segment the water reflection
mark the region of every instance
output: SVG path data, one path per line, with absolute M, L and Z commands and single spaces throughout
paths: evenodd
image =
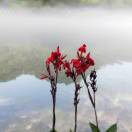
M 10 131 L 11 132 L 42 132 L 42 131 L 46 132 L 50 129 L 51 125 L 51 98 L 49 90 L 51 85 L 46 81 L 42 81 L 31 75 L 22 75 L 14 80 L 7 82 L 0 83 L 0 131 L 6 132 Z M 131 80 L 132 76 L 132 70 L 131 72 L 132 63 L 121 62 L 111 65 L 107 65 L 103 67 L 98 70 L 98 84 L 97 103 L 100 125 L 103 131 L 107 127 L 114 122 L 118 122 L 119 132 L 129 132 L 131 128 L 132 120 L 131 112 L 132 110 L 132 96 L 131 98 L 132 88 L 131 90 L 132 84 Z M 58 84 L 57 107 L 57 127 L 59 131 L 67 132 L 73 125 L 73 115 L 74 117 L 73 108 L 73 95 L 74 85 L 72 84 L 67 85 L 63 84 Z M 87 93 L 84 87 L 81 92 L 81 97 L 80 95 L 81 101 L 79 107 L 79 131 L 85 132 L 90 131 L 88 127 L 88 121 L 94 121 L 94 117 L 92 113 L 92 108 L 90 107 L 90 103 L 87 99 Z M 84 84 L 81 82 L 82 86 Z

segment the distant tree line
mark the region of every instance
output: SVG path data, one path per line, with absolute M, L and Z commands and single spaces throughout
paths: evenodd
M 7 3 L 5 4 L 10 3 L 23 3 L 31 5 L 34 4 L 38 4 L 43 5 L 47 4 L 51 5 L 62 4 L 80 4 L 84 5 L 82 4 L 87 5 L 118 5 L 116 6 L 121 5 L 132 5 L 132 0 L 0 0 L 1 3 Z
M 100 4 L 115 5 L 127 5 L 132 4 L 132 0 L 28 0 L 28 1 L 28 2 L 32 3 L 30 2 L 36 2 L 45 4 L 49 3 L 50 4 L 58 4 L 59 3 L 70 4 L 74 3 L 72 4 L 84 4 L 95 5 Z M 27 1 L 27 0 L 16 0 L 17 1 Z

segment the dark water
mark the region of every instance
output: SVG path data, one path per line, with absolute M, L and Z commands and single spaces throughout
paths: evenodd
M 19 9 L 9 10 L 1 9 L 2 14 L 0 16 L 0 54 L 1 52 L 0 61 L 0 132 L 46 132 L 51 128 L 52 116 L 51 110 L 52 108 L 50 92 L 50 84 L 46 81 L 39 80 L 38 77 L 43 70 L 43 60 L 49 53 L 52 50 L 59 44 L 63 52 L 72 56 L 76 52 L 76 48 L 82 43 L 87 43 L 92 56 L 95 59 L 98 76 L 98 83 L 97 104 L 100 126 L 102 128 L 102 132 L 111 124 L 117 122 L 118 124 L 119 132 L 131 132 L 132 116 L 131 117 L 132 106 L 132 88 L 132 80 L 131 82 L 132 74 L 132 58 L 131 47 L 132 39 L 131 35 L 132 29 L 132 21 L 131 10 L 113 10 L 115 11 L 98 9 L 60 9 L 62 10 L 48 8 L 40 11 L 18 10 Z M 74 108 L 73 103 L 74 85 L 65 79 L 64 75 L 60 75 L 60 77 L 63 81 L 58 85 L 57 106 L 57 129 L 61 132 L 68 132 L 69 129 L 73 127 Z M 78 129 L 79 132 L 90 132 L 88 125 L 88 121 L 94 121 L 93 111 L 87 98 L 87 92 L 84 86 L 80 96 L 81 101 L 79 106 Z M 84 85 L 82 81 L 80 85 Z

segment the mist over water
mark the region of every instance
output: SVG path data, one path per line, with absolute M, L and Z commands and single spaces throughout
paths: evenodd
M 116 10 L 96 8 L 60 8 L 52 8 L 48 7 L 45 9 L 18 9 L 1 9 L 0 22 L 0 26 L 1 30 L 0 37 L 1 44 L 19 44 L 29 44 L 27 43 L 36 44 L 40 44 L 46 45 L 60 43 L 63 47 L 67 44 L 72 45 L 80 45 L 80 43 L 85 42 L 94 43 L 91 45 L 112 45 L 110 46 L 119 45 L 123 45 L 124 41 L 129 47 L 131 42 L 132 22 L 131 10 Z
M 1 52 L 0 62 L 0 131 L 5 132 L 42 132 L 43 129 L 46 132 L 51 128 L 51 109 L 50 86 L 47 81 L 41 81 L 35 77 L 43 71 L 43 60 L 49 53 L 51 51 L 59 45 L 62 50 L 69 55 L 71 54 L 75 54 L 77 48 L 83 43 L 88 44 L 88 48 L 91 53 L 91 55 L 95 60 L 98 77 L 98 92 L 97 96 L 98 112 L 100 120 L 100 125 L 103 131 L 108 126 L 114 122 L 118 122 L 119 126 L 119 132 L 129 132 L 131 129 L 132 118 L 131 117 L 131 106 L 132 100 L 131 95 L 132 91 L 131 89 L 132 85 L 131 81 L 132 53 L 131 51 L 132 47 L 132 9 L 112 9 L 87 7 L 64 7 L 66 6 L 50 7 L 40 8 L 25 8 L 21 7 L 9 8 L 0 8 L 0 54 Z M 62 82 L 59 86 L 57 108 L 58 122 L 57 126 L 58 130 L 66 132 L 72 127 L 73 111 L 73 84 Z M 81 132 L 85 132 L 90 131 L 87 125 L 89 121 L 94 120 L 94 118 L 91 113 L 92 109 L 88 109 L 89 103 L 87 100 L 87 92 L 83 88 L 81 95 L 81 101 L 79 111 L 79 126 L 78 130 Z M 87 113 L 89 113 L 89 119 L 87 119 Z M 63 75 L 59 78 L 65 79 Z M 69 123 L 65 124 L 68 119 Z
M 131 38 L 132 30 L 132 15 L 131 17 L 132 11 L 130 10 L 116 10 L 96 8 L 59 8 L 52 8 L 48 7 L 43 9 L 9 9 L 1 9 L 0 22 L 0 30 L 1 28 L 0 37 L 0 45 L 25 45 L 29 44 L 33 45 L 37 45 L 39 44 L 45 47 L 52 47 L 50 46 L 56 47 L 58 44 L 63 49 L 71 46 L 74 50 L 82 43 L 87 43 L 89 46 L 91 51 L 94 52 L 95 56 L 99 55 L 103 56 L 102 54 L 109 55 L 109 59 L 114 56 L 114 58 L 118 57 L 120 59 L 126 59 L 131 60 L 131 50 L 132 36 Z

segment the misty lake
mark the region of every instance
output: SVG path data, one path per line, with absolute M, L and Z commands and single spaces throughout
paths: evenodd
M 130 132 L 132 129 L 132 104 L 132 80 L 131 82 L 132 74 L 132 10 L 118 10 L 86 8 L 60 9 L 47 7 L 47 8 L 39 10 L 33 9 L 0 9 L 0 86 L 0 132 L 47 132 L 51 127 L 52 108 L 50 90 L 50 85 L 48 81 L 39 79 L 39 76 L 43 70 L 43 62 L 47 55 L 59 45 L 62 51 L 72 57 L 75 53 L 77 48 L 83 43 L 88 44 L 88 48 L 91 53 L 91 55 L 95 60 L 97 73 L 98 77 L 97 82 L 98 87 L 97 98 L 97 107 L 99 118 L 99 123 L 103 131 L 112 123 L 117 122 L 118 124 L 119 132 Z M 61 132 L 68 132 L 69 128 L 73 128 L 74 107 L 73 106 L 74 85 L 61 74 L 60 77 L 62 79 L 58 85 L 57 102 L 57 130 Z M 93 111 L 88 100 L 86 88 L 85 87 L 81 90 L 80 99 L 78 121 L 78 132 L 91 132 L 88 126 L 89 120 L 94 122 Z M 83 82 L 80 79 L 80 81 L 83 86 Z

